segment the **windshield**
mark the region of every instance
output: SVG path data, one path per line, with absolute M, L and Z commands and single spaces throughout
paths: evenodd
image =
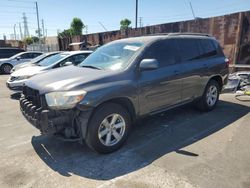
M 40 66 L 46 66 L 44 67 L 51 65 L 60 60 L 61 60 L 67 56 L 69 55 L 66 54 L 58 54 L 50 56 L 49 57 L 44 59 L 37 64 Z
M 99 69 L 103 69 L 116 70 L 123 69 L 128 66 L 130 58 L 134 55 L 135 55 L 138 50 L 143 46 L 143 43 L 137 42 L 114 42 L 116 43 L 111 43 L 104 46 L 98 49 L 92 54 L 83 61 L 79 66 L 82 67 L 95 67 Z
M 37 63 L 43 59 L 47 57 L 46 56 L 50 57 L 49 56 L 48 54 L 41 54 L 43 55 L 39 55 L 39 56 L 35 58 L 30 61 L 32 63 Z

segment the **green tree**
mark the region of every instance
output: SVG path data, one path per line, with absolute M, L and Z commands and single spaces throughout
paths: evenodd
M 73 32 L 72 31 L 71 29 L 66 29 L 68 30 L 65 30 L 59 33 L 58 36 L 58 37 L 62 38 L 66 38 L 71 37 Z
M 27 45 L 29 45 L 33 43 L 33 41 L 32 37 L 25 37 L 27 38 L 23 39 L 23 42 Z
M 72 32 L 73 37 L 75 35 L 82 35 L 82 31 L 85 26 L 81 20 L 80 18 L 75 18 L 77 17 L 73 18 L 73 19 L 71 23 L 71 28 L 70 28 Z
M 130 27 L 131 21 L 128 19 L 126 18 L 120 21 L 120 29 L 122 30 L 126 30 L 130 28 L 129 25 Z
M 38 43 L 39 42 L 39 38 L 35 36 L 30 37 L 32 38 L 33 43 Z

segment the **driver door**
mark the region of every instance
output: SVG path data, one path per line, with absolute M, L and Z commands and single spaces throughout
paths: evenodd
M 154 70 L 144 71 L 140 71 L 139 84 L 139 97 L 140 111 L 142 114 L 153 113 L 158 111 L 169 107 L 181 102 L 181 79 L 180 75 L 181 69 L 181 65 L 178 59 L 178 50 L 176 45 L 176 41 L 173 39 L 169 39 L 165 40 L 159 41 L 150 46 L 146 51 L 142 59 L 156 59 L 159 63 L 159 68 Z

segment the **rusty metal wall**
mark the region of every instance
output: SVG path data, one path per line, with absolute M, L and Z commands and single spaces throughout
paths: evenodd
M 93 45 L 101 45 L 117 39 L 160 33 L 181 32 L 208 33 L 216 37 L 216 38 L 220 43 L 223 48 L 225 55 L 235 63 L 248 63 L 245 61 L 243 62 L 241 56 L 249 56 L 250 61 L 250 54 L 246 55 L 245 52 L 242 55 L 242 49 L 249 49 L 242 44 L 248 45 L 250 51 L 250 30 L 246 22 L 250 23 L 250 11 L 247 12 L 241 12 L 222 16 L 203 19 L 186 21 L 173 23 L 162 24 L 144 27 L 136 29 L 130 29 L 126 31 L 119 31 L 121 30 L 85 35 L 81 36 L 77 36 L 69 39 L 60 39 L 60 44 L 61 50 L 66 50 L 70 42 L 77 42 L 86 41 Z

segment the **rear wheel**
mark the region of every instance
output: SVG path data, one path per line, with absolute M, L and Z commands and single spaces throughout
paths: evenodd
M 12 65 L 8 64 L 3 64 L 1 67 L 1 72 L 5 74 L 10 74 L 11 70 L 13 67 Z
M 117 104 L 111 103 L 107 103 L 97 109 L 94 113 L 91 119 L 89 124 L 86 138 L 86 142 L 89 147 L 96 151 L 100 153 L 110 153 L 115 151 L 119 149 L 124 143 L 128 136 L 129 131 L 131 122 L 129 114 L 126 109 L 121 106 Z
M 201 110 L 206 111 L 210 111 L 214 109 L 218 102 L 219 98 L 219 86 L 218 82 L 214 80 L 210 80 L 206 87 L 205 91 L 204 91 L 203 95 L 199 101 L 198 100 L 197 107 Z

